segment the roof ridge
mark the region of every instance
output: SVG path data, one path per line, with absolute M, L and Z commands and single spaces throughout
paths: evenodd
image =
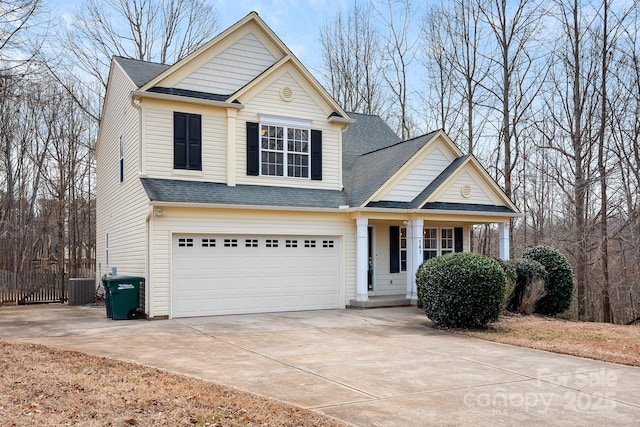
M 377 152 L 388 149 L 394 147 L 403 143 L 412 141 L 425 137 L 434 133 L 439 132 L 437 131 L 431 131 L 433 132 L 426 133 L 409 139 L 400 141 L 391 145 L 390 145 L 373 150 L 372 151 L 361 154 L 361 156 L 363 156 Z
M 113 55 L 113 58 L 118 58 L 126 60 L 138 62 L 143 63 L 159 65 L 168 67 L 172 66 L 172 64 L 168 64 L 155 61 L 150 61 L 127 57 L 120 55 Z

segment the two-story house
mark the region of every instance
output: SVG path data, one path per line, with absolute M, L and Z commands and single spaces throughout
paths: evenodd
M 470 230 L 474 224 L 498 223 L 502 257 L 508 257 L 508 221 L 520 213 L 473 156 L 464 155 L 441 130 L 402 142 L 379 117 L 345 112 L 254 11 L 189 56 L 171 66 L 115 57 L 112 62 L 97 146 L 97 270 L 103 274 L 115 267 L 119 275 L 145 276 L 143 311 L 151 318 L 342 308 L 365 304 L 372 296 L 397 295 L 409 302 L 416 300 L 415 274 L 421 262 L 432 257 L 470 249 Z

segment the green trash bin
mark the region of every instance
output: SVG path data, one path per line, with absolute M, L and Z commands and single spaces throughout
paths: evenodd
M 140 318 L 142 313 L 139 309 L 139 295 L 141 286 L 144 282 L 144 278 L 140 277 L 124 276 L 115 276 L 104 279 L 105 284 L 109 290 L 109 303 L 111 307 L 112 320 L 123 320 Z

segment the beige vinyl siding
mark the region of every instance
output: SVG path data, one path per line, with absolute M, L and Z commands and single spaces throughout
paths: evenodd
M 376 222 L 369 223 L 374 229 L 375 250 L 374 271 L 375 282 L 374 295 L 395 295 L 406 294 L 406 282 L 407 274 L 405 270 L 398 273 L 390 273 L 390 226 L 397 226 L 402 227 L 402 223 L 386 221 Z
M 328 122 L 327 118 L 331 112 L 325 104 L 308 84 L 304 83 L 302 76 L 289 65 L 285 67 L 286 71 L 281 72 L 264 82 L 263 86 L 246 94 L 240 100 L 246 107 L 238 112 L 236 133 L 238 142 L 236 158 L 237 184 L 247 184 L 332 189 L 340 189 L 341 149 L 341 133 L 340 126 Z M 311 129 L 322 130 L 322 151 L 323 177 L 322 181 L 315 181 L 299 178 L 286 178 L 267 176 L 246 176 L 246 122 L 259 122 L 259 114 L 268 114 L 283 117 L 311 120 Z M 288 102 L 281 99 L 280 90 L 284 87 L 290 87 L 293 92 L 293 99 Z
M 455 158 L 448 150 L 446 154 L 441 149 L 442 147 L 436 146 L 411 170 L 395 185 L 391 189 L 388 193 L 383 196 L 381 200 L 390 201 L 410 202 L 428 186 Z
M 172 234 L 188 234 L 287 235 L 328 235 L 341 238 L 343 251 L 341 270 L 344 305 L 348 304 L 349 299 L 355 298 L 355 228 L 353 220 L 349 220 L 344 214 L 334 213 L 314 213 L 220 209 L 172 208 L 164 207 L 164 216 L 152 218 L 151 260 L 150 277 L 152 292 L 150 296 L 150 316 L 168 316 L 170 312 L 170 291 Z
M 185 178 L 216 182 L 225 182 L 226 178 L 226 114 L 225 110 L 213 107 L 205 107 L 189 104 L 143 100 L 142 105 L 142 110 L 144 126 L 143 136 L 144 144 L 144 162 L 143 171 L 148 177 L 165 178 Z M 173 111 L 197 114 L 202 115 L 202 171 L 173 170 Z
M 144 276 L 146 269 L 146 229 L 145 220 L 148 210 L 148 200 L 139 180 L 138 110 L 131 105 L 129 93 L 136 88 L 116 63 L 113 67 L 96 150 L 96 195 L 97 261 L 100 265 L 99 273 L 109 273 L 112 267 L 117 267 L 118 275 L 135 275 Z M 121 134 L 124 142 L 124 182 L 119 181 L 119 142 Z M 109 265 L 105 263 L 105 233 L 109 233 Z
M 177 88 L 219 94 L 232 94 L 247 83 L 252 80 L 277 60 L 271 53 L 253 33 L 249 33 L 174 86 Z
M 490 204 L 505 205 L 495 197 L 492 197 L 493 193 L 492 189 L 487 186 L 479 175 L 469 167 L 467 170 L 462 171 L 449 187 L 444 190 L 440 196 L 437 196 L 437 200 L 432 201 L 459 203 L 482 204 Z M 465 185 L 469 185 L 471 189 L 471 195 L 467 198 L 463 197 L 462 190 Z

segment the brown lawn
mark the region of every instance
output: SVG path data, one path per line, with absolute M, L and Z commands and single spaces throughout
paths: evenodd
M 483 330 L 461 331 L 461 333 L 478 338 L 525 347 L 616 363 L 634 366 L 640 366 L 640 326 L 636 325 L 629 326 L 571 321 L 535 315 L 527 316 L 512 315 L 501 317 L 500 321 Z
M 343 426 L 338 421 L 312 412 L 231 388 L 134 364 L 91 356 L 76 352 L 58 350 L 36 345 L 0 340 L 0 418 L 2 426 L 52 426 L 71 425 L 96 426 Z

